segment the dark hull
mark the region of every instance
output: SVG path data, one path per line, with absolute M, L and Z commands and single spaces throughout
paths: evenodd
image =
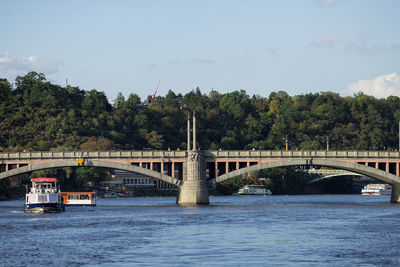
M 25 205 L 25 212 L 32 213 L 41 213 L 39 214 L 48 213 L 58 213 L 63 211 L 63 207 L 61 203 L 31 203 Z

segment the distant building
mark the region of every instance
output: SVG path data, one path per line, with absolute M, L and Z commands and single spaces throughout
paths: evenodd
M 106 191 L 116 191 L 114 192 L 120 191 L 124 188 L 128 189 L 141 188 L 150 188 L 170 190 L 174 190 L 177 188 L 172 185 L 156 179 L 150 178 L 141 174 L 134 173 L 120 170 L 115 170 L 113 175 L 112 175 L 110 180 L 100 182 L 100 187 Z

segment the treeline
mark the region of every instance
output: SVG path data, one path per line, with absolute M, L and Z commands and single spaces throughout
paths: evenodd
M 110 103 L 104 93 L 96 90 L 87 91 L 73 86 L 62 87 L 47 81 L 43 74 L 31 72 L 23 76 L 17 76 L 13 87 L 7 79 L 0 79 L 0 151 L 47 150 L 61 151 L 76 150 L 129 150 L 149 148 L 154 149 L 186 149 L 186 117 L 195 110 L 198 124 L 198 148 L 207 149 L 284 149 L 287 137 L 290 149 L 316 150 L 325 149 L 328 138 L 331 149 L 381 150 L 398 148 L 398 122 L 400 114 L 400 99 L 396 96 L 380 99 L 360 93 L 350 97 L 342 97 L 338 94 L 330 92 L 313 93 L 291 96 L 282 91 L 270 93 L 268 97 L 257 95 L 250 96 L 243 90 L 223 94 L 213 90 L 208 94 L 203 94 L 198 88 L 184 95 L 175 93 L 171 90 L 164 96 L 158 96 L 153 103 L 145 103 L 134 92 L 125 98 L 121 93 Z

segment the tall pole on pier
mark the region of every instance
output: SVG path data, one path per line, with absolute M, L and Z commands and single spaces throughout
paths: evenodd
M 191 137 L 190 128 L 190 116 L 188 113 L 187 122 L 187 150 L 189 151 L 191 146 L 191 142 L 190 141 Z
M 326 142 L 327 147 L 327 151 L 329 151 L 329 135 L 327 138 L 327 144 Z
M 194 110 L 193 115 L 193 151 L 196 151 L 196 115 Z
M 286 151 L 288 151 L 288 135 L 286 135 L 285 146 Z

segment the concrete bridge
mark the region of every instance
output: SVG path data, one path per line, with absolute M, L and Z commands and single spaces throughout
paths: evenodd
M 193 135 L 191 139 L 190 119 L 187 120 L 187 151 L 117 151 L 93 152 L 89 151 L 61 152 L 22 152 L 0 153 L 0 180 L 13 176 L 39 170 L 64 167 L 99 167 L 124 170 L 141 174 L 176 186 L 180 190 L 176 203 L 186 205 L 209 204 L 208 187 L 208 180 L 213 180 L 218 183 L 236 176 L 268 168 L 292 166 L 322 166 L 350 171 L 381 180 L 392 185 L 391 203 L 400 203 L 400 153 L 385 151 L 257 151 L 230 151 L 196 150 L 196 118 L 194 114 L 193 119 Z
M 242 151 L 221 151 L 207 150 L 201 151 L 197 150 L 183 151 L 146 151 L 142 151 L 66 152 L 20 152 L 0 153 L 0 179 L 4 179 L 12 176 L 50 168 L 89 166 L 124 170 L 142 174 L 176 186 L 179 190 L 179 195 L 176 203 L 183 204 L 209 204 L 207 189 L 208 180 L 213 179 L 218 183 L 236 176 L 251 172 L 269 168 L 292 166 L 321 166 L 345 170 L 374 178 L 393 185 L 391 202 L 400 203 L 400 153 L 385 151 L 264 151 L 260 150 Z

